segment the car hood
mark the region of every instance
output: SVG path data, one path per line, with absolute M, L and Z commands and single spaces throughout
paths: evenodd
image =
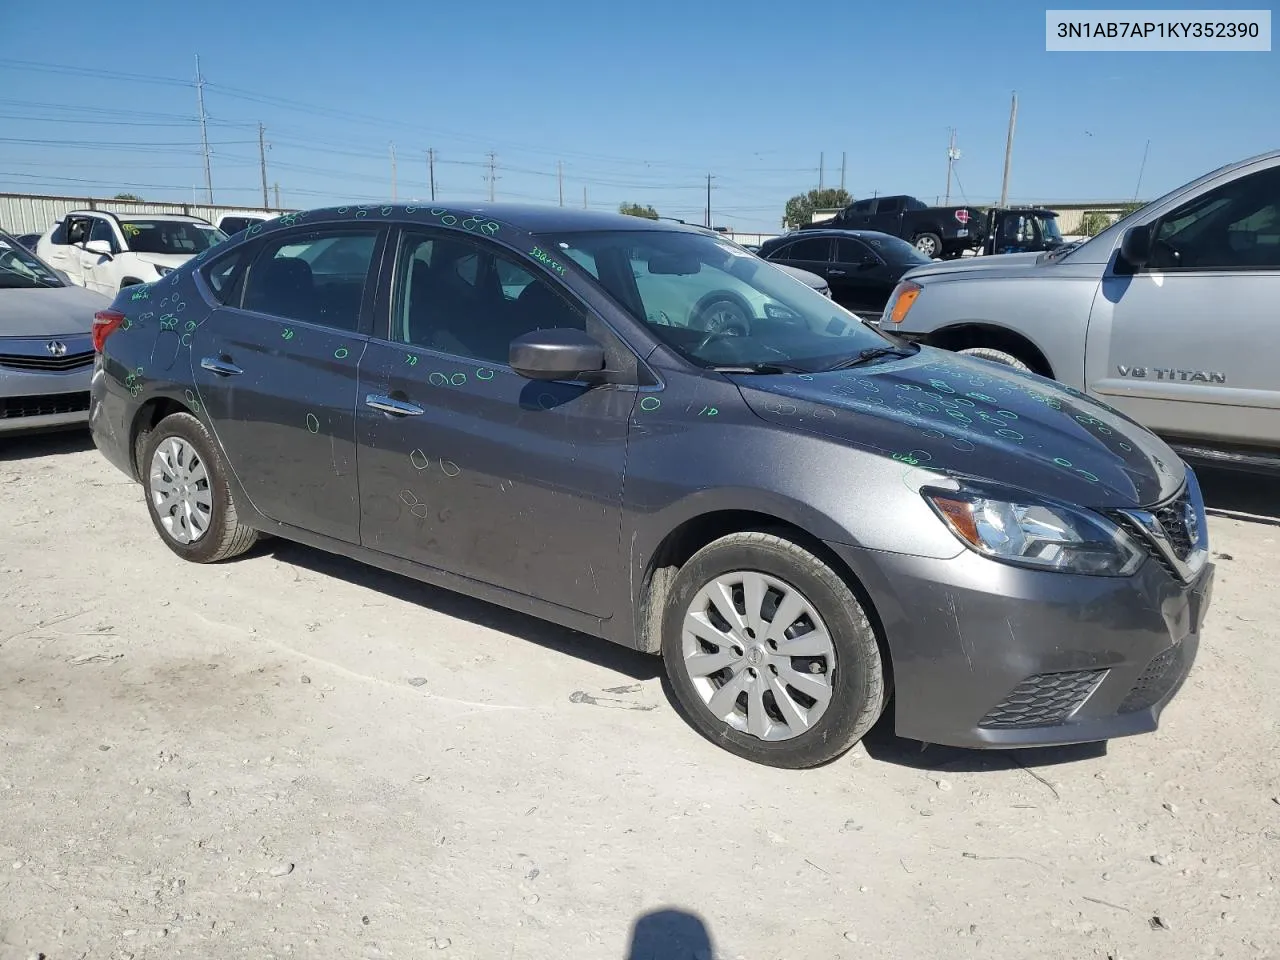
M 1185 481 L 1185 465 L 1163 441 L 1111 408 L 1042 377 L 926 347 L 912 357 L 847 370 L 807 375 L 733 376 L 749 408 L 771 423 L 824 435 L 903 463 L 905 469 L 922 468 L 949 475 L 995 481 L 1044 496 L 1099 509 L 1145 507 L 1174 495 Z
M 1020 274 L 1035 266 L 1043 252 L 1019 253 L 959 258 L 947 261 L 936 261 L 913 268 L 904 274 L 903 279 L 912 280 L 922 277 L 931 277 L 945 275 L 948 279 L 964 274 L 993 275 L 1002 272 L 1013 274 Z
M 772 265 L 809 286 L 815 289 L 821 289 L 828 286 L 827 281 L 821 276 L 805 270 L 778 263 L 773 263 Z
M 107 297 L 78 286 L 57 288 L 17 289 L 0 289 L 0 337 L 31 337 L 60 336 L 91 332 L 94 313 L 108 306 L 111 301 Z

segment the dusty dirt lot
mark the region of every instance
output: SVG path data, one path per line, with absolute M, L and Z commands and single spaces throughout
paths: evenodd
M 747 765 L 703 741 L 677 718 L 663 693 L 656 660 L 277 540 L 228 565 L 202 567 L 179 562 L 153 534 L 136 488 L 109 467 L 80 434 L 0 443 L 0 958 L 316 957 L 653 958 L 1256 958 L 1280 953 L 1280 486 L 1205 475 L 1211 504 L 1270 516 L 1210 520 L 1220 577 L 1198 666 L 1157 734 L 1094 747 L 1017 754 L 965 752 L 898 740 L 882 729 L 836 764 L 800 774 Z

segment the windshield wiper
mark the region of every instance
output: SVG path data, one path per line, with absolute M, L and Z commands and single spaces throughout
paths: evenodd
M 731 365 L 717 365 L 710 367 L 713 371 L 722 373 L 771 375 L 791 373 L 798 373 L 803 374 L 812 372 L 808 368 L 786 363 L 763 362 L 749 364 Z
M 900 346 L 885 346 L 865 349 L 850 357 L 844 359 L 825 369 L 832 370 L 847 369 L 886 356 L 898 356 L 902 357 L 911 356 L 918 352 L 919 348 L 913 349 Z

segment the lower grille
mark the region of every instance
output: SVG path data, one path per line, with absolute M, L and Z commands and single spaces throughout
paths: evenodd
M 1175 691 L 1184 677 L 1184 645 L 1180 643 L 1165 650 L 1154 658 L 1140 676 L 1119 708 L 1119 713 L 1128 713 L 1148 709 Z
M 11 354 L 0 354 L 0 367 L 23 370 L 57 372 L 72 370 L 92 364 L 94 357 L 93 351 L 46 357 Z
M 1075 712 L 1092 693 L 1108 671 L 1101 669 L 1040 674 L 1029 677 L 1022 682 L 980 721 L 979 726 L 986 728 L 1018 728 L 1060 725 Z
M 0 397 L 0 420 L 70 413 L 88 411 L 90 406 L 90 394 L 86 392 L 18 397 Z

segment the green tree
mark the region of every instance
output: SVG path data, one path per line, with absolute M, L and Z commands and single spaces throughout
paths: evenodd
M 1095 236 L 1103 230 L 1113 222 L 1112 216 L 1102 211 L 1087 211 L 1082 218 L 1080 226 L 1080 233 L 1090 237 Z
M 652 205 L 643 206 L 635 203 L 624 203 L 619 206 L 619 213 L 644 218 L 657 220 L 660 215 Z
M 142 198 L 139 196 L 131 193 L 118 193 L 112 198 L 116 200 L 141 202 Z
M 815 189 L 807 193 L 794 196 L 787 201 L 784 214 L 784 225 L 795 228 L 812 221 L 812 215 L 815 210 L 833 208 L 842 208 L 852 203 L 854 198 L 843 188 L 829 188 L 821 190 Z

